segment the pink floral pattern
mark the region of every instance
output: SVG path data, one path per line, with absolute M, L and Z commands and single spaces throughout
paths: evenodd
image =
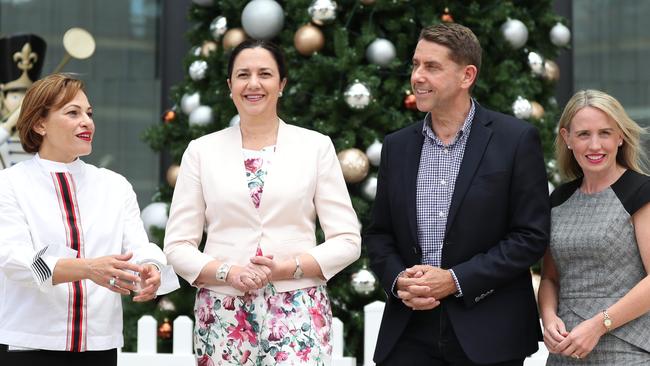
M 325 286 L 312 287 L 278 294 L 270 283 L 266 288 L 238 297 L 219 294 L 206 289 L 200 289 L 197 294 L 195 308 L 197 320 L 195 328 L 195 342 L 197 361 L 199 365 L 273 365 L 280 363 L 287 365 L 326 365 L 330 363 L 332 350 L 330 338 L 332 319 L 330 303 Z
M 257 151 L 244 149 L 244 168 L 245 168 L 247 184 L 249 189 L 251 198 L 255 207 L 259 208 L 265 180 L 268 173 L 268 169 L 271 163 L 270 158 L 275 149 L 275 146 L 270 146 Z

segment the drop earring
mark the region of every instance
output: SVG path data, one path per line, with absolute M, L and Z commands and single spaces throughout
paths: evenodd
M 229 98 L 232 99 L 232 93 L 229 93 Z
M 281 90 L 279 93 L 279 97 L 280 99 L 283 95 L 283 93 Z

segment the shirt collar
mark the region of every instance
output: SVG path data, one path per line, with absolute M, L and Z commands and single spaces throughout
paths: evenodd
M 471 125 L 475 114 L 475 102 L 473 98 L 470 98 L 471 104 L 469 112 L 465 119 L 461 128 L 458 132 L 454 140 L 450 145 L 454 144 L 460 139 L 466 137 L 469 133 L 471 129 Z M 428 112 L 425 117 L 422 132 L 425 137 L 427 136 L 429 137 L 441 145 L 443 145 L 436 135 L 431 126 L 431 114 L 432 113 Z
M 63 163 L 49 160 L 41 158 L 37 152 L 33 158 L 40 167 L 45 171 L 49 173 L 54 172 L 68 172 L 75 176 L 82 173 L 85 164 L 79 157 L 70 163 Z

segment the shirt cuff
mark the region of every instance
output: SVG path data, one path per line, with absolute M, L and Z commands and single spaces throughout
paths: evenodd
M 401 271 L 397 276 L 393 282 L 391 289 L 391 292 L 394 297 L 399 298 L 399 297 L 397 294 L 396 287 L 396 283 L 399 278 L 405 273 L 405 271 Z
M 449 271 L 451 274 L 455 284 L 457 291 L 458 292 L 454 295 L 457 297 L 462 297 L 463 295 L 461 287 L 457 278 L 453 270 L 454 269 L 449 269 Z

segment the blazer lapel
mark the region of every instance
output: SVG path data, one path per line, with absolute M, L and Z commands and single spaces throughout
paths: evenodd
M 290 133 L 285 122 L 280 119 L 276 141 L 275 150 L 271 159 L 271 165 L 268 170 L 268 174 L 265 178 L 264 182 L 264 186 L 258 211 L 262 215 L 266 211 L 265 207 L 274 203 L 267 203 L 274 198 L 273 192 L 275 192 L 274 188 L 277 184 L 281 184 L 282 180 L 285 175 L 283 171 L 286 160 L 291 157 L 291 151 L 292 147 Z
M 404 184 L 407 212 L 410 229 L 414 243 L 418 244 L 417 235 L 417 217 L 416 213 L 417 209 L 416 198 L 417 178 L 421 153 L 424 137 L 422 134 L 423 122 L 415 125 L 412 129 L 413 137 L 407 142 L 404 158 L 404 173 L 403 175 L 405 180 Z
M 225 172 L 219 174 L 222 179 L 226 177 L 232 177 L 233 191 L 238 197 L 238 200 L 246 203 L 244 207 L 257 215 L 257 213 L 251 198 L 246 179 L 246 174 L 244 162 L 244 157 L 242 149 L 242 139 L 240 127 L 236 126 L 229 129 L 222 140 L 219 148 L 223 153 L 222 160 L 223 158 Z
M 476 171 L 483 157 L 484 152 L 491 137 L 492 132 L 486 125 L 491 122 L 485 114 L 484 110 L 477 102 L 475 114 L 470 133 L 465 149 L 463 158 L 456 181 L 448 216 L 445 233 L 447 233 L 453 222 L 462 201 L 472 181 Z

